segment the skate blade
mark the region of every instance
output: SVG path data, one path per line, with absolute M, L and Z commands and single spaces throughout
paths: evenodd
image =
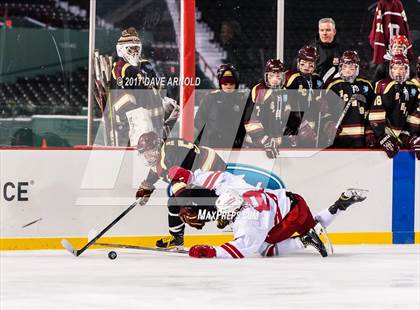
M 322 224 L 318 222 L 316 226 L 314 228 L 319 237 L 326 247 L 326 248 L 328 255 L 329 256 L 334 254 L 334 250 L 332 244 L 330 240 L 326 229 Z

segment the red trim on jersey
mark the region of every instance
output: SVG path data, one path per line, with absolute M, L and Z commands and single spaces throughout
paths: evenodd
M 227 252 L 234 258 L 242 258 L 244 257 L 238 249 L 233 245 L 229 243 L 226 243 L 221 246 L 226 252 Z
M 222 172 L 220 170 L 209 175 L 203 184 L 203 187 L 210 189 L 212 189 L 219 176 L 220 176 Z
M 269 197 L 273 199 L 276 205 L 276 213 L 274 221 L 274 225 L 275 225 L 279 224 L 282 219 L 282 215 L 281 215 L 278 201 L 277 196 L 275 194 L 268 192 L 265 193 L 269 196 Z

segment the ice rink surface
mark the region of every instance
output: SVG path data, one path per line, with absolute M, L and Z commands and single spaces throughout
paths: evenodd
M 129 250 L 119 250 L 117 259 L 111 260 L 107 257 L 108 250 L 89 250 L 77 258 L 65 251 L 8 251 L 0 252 L 1 279 L 0 284 L 0 310 L 25 309 L 53 310 L 66 309 L 76 310 L 105 309 L 242 309 L 353 310 L 357 309 L 394 310 L 420 310 L 420 245 L 388 245 L 383 246 L 336 246 L 334 256 L 324 258 L 310 251 L 284 257 L 270 258 L 253 258 L 240 260 L 204 259 L 192 259 L 182 254 Z

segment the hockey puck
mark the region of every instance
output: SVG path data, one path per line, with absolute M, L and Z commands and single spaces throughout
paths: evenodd
M 116 257 L 117 259 L 117 253 L 114 251 L 110 251 L 108 254 L 109 259 L 114 260 Z

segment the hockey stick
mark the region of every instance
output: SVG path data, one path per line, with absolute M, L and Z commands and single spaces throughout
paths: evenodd
M 164 248 L 155 248 L 140 246 L 131 245 L 117 244 L 109 243 L 105 243 L 97 242 L 99 243 L 94 243 L 95 245 L 107 247 L 120 248 L 130 249 L 143 250 L 149 251 L 166 252 L 173 253 L 188 254 L 188 251 L 183 249 L 171 248 L 168 249 Z
M 335 126 L 335 132 L 337 132 L 337 131 L 340 126 L 350 107 L 353 101 L 353 100 L 360 101 L 366 104 L 366 97 L 360 94 L 353 94 L 348 101 L 341 114 Z M 328 141 L 328 144 L 331 145 L 334 139 L 330 137 Z
M 84 246 L 81 249 L 77 250 L 68 240 L 64 239 L 60 240 L 63 247 L 75 256 L 77 257 L 80 255 L 91 246 L 110 229 L 135 207 L 139 204 L 143 205 L 148 201 L 143 198 L 140 198 L 133 203 L 124 211 L 107 226 L 100 232 L 94 237 Z
M 105 145 L 110 145 L 111 139 L 110 127 L 110 123 L 105 113 L 108 99 L 107 96 L 104 79 L 101 68 L 100 57 L 99 50 L 94 50 L 94 71 L 96 80 L 95 84 L 97 91 L 94 93 L 97 104 L 98 104 L 102 114 L 102 118 L 104 123 L 104 133 Z

